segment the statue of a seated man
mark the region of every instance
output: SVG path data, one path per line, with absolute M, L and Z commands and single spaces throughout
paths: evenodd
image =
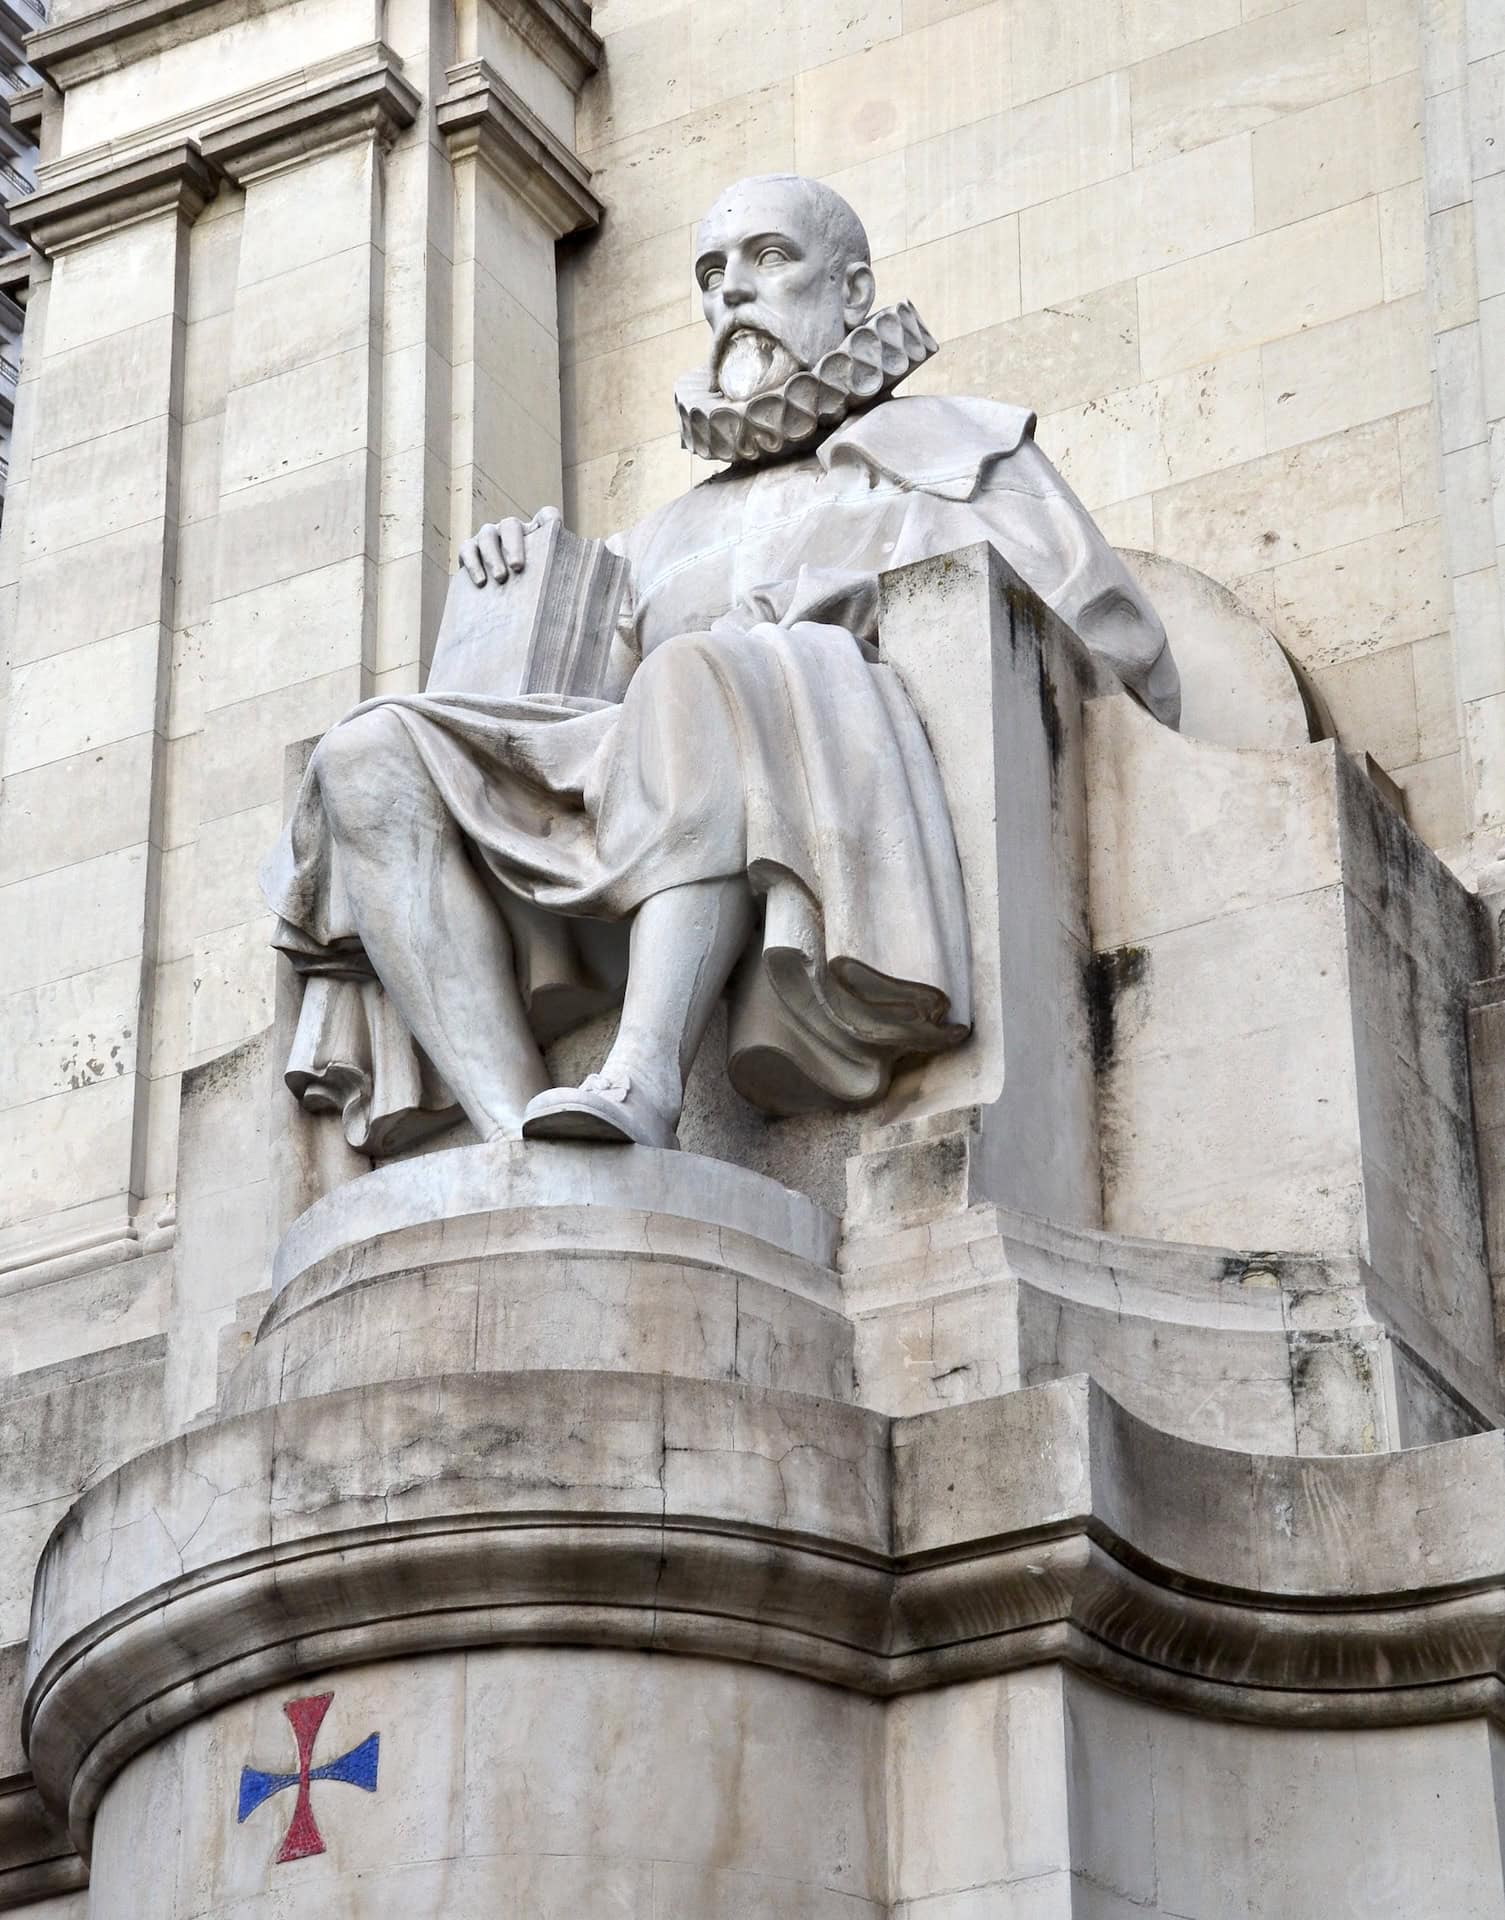
M 1030 413 L 988 400 L 889 396 L 936 346 L 907 304 L 876 313 L 868 240 L 854 211 L 830 188 L 795 176 L 748 179 L 722 194 L 698 230 L 695 270 L 712 339 L 708 369 L 676 394 L 686 444 L 727 467 L 610 542 L 630 567 L 625 635 L 639 658 L 620 701 L 568 703 L 444 690 L 369 700 L 333 728 L 312 756 L 291 823 L 263 875 L 284 950 L 308 980 L 287 1080 L 308 1106 L 341 1110 L 352 1145 L 389 1153 L 462 1110 L 481 1137 L 534 1136 L 675 1145 L 686 1076 L 719 998 L 731 983 L 728 1072 L 744 1096 L 774 1115 L 872 1101 L 900 1062 L 957 1045 L 970 1029 L 970 958 L 965 903 L 945 795 L 921 726 L 896 676 L 876 659 L 879 572 L 987 538 L 1155 715 L 1176 724 L 1179 687 L 1159 620 L 1075 497 L 1035 446 Z M 602 1067 L 576 1087 L 548 1088 L 540 1043 L 620 997 L 621 1023 Z M 485 525 L 460 553 L 474 593 L 503 594 L 525 566 L 527 525 Z

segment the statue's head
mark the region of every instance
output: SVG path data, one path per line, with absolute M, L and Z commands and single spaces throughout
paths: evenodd
M 873 305 L 875 285 L 867 236 L 858 215 L 838 193 L 817 181 L 786 174 L 746 178 L 721 193 L 697 230 L 695 270 L 711 335 L 710 387 L 734 402 L 783 386 L 794 373 L 813 366 L 866 318 Z

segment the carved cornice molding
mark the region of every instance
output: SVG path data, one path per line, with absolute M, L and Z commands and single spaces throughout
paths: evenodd
M 111 0 L 106 4 L 70 20 L 41 28 L 26 37 L 28 63 L 62 90 L 183 41 L 197 37 L 266 7 L 251 0 Z
M 29 295 L 32 271 L 32 250 L 23 247 L 0 257 L 0 294 L 23 316 Z M 5 1291 L 5 1274 L 11 1263 L 0 1258 L 0 1292 Z
M 50 253 L 172 208 L 190 222 L 213 197 L 225 177 L 240 185 L 355 139 L 372 138 L 387 144 L 415 119 L 420 101 L 389 49 L 377 42 L 303 86 L 270 100 L 260 97 L 167 143 L 121 159 L 105 148 L 41 169 L 37 191 L 10 207 L 11 223 L 38 249 Z
M 28 1774 L 0 1780 L 0 1912 L 87 1886 L 87 1869 L 74 1848 L 63 1823 L 45 1805 Z
M 557 238 L 599 223 L 603 208 L 589 185 L 590 173 L 485 60 L 475 60 L 447 69 L 448 91 L 437 107 L 437 121 L 453 161 L 475 156 L 517 192 Z
M 40 183 L 36 192 L 10 205 L 10 223 L 40 250 L 50 253 L 169 210 L 191 222 L 217 191 L 219 177 L 193 140 L 180 140 L 168 146 L 67 178 Z
M 12 125 L 34 143 L 38 140 L 43 114 L 43 87 L 40 82 L 17 90 L 9 97 L 9 111 Z
M 604 57 L 603 43 L 590 24 L 591 8 L 580 0 L 490 0 L 496 12 L 546 63 L 577 95 L 587 79 L 601 68 Z
M 236 117 L 202 133 L 199 143 L 205 158 L 239 185 L 366 134 L 386 144 L 415 120 L 421 99 L 388 49 L 377 45 L 368 64 L 333 77 L 284 100 Z
M 26 37 L 27 61 L 63 90 L 168 46 L 202 36 L 281 0 L 111 0 L 106 4 L 70 20 L 38 29 Z M 584 0 L 489 0 L 502 19 L 575 93 L 603 62 L 603 44 L 590 25 L 590 9 Z
M 227 1702 L 331 1667 L 448 1648 L 565 1642 L 682 1652 L 772 1666 L 881 1697 L 1054 1660 L 1145 1698 L 1217 1718 L 1275 1725 L 1370 1728 L 1481 1714 L 1505 1721 L 1505 1440 L 1494 1434 L 1397 1455 L 1278 1460 L 1200 1446 L 1147 1428 L 1081 1378 L 893 1422 L 860 1408 L 715 1381 L 539 1372 L 445 1376 L 296 1401 L 181 1436 L 85 1493 L 50 1541 L 40 1569 L 25 1719 L 36 1780 L 86 1850 L 99 1797 L 126 1762 L 154 1740 Z M 131 1553 L 114 1555 L 113 1530 L 130 1529 Z

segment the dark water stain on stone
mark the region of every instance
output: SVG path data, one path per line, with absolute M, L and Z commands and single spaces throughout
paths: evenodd
M 1142 983 L 1147 976 L 1150 956 L 1146 948 L 1135 946 L 1125 946 L 1090 955 L 1086 963 L 1084 983 L 1094 1070 L 1100 1075 L 1111 1065 L 1116 1041 L 1118 1002 L 1123 993 Z

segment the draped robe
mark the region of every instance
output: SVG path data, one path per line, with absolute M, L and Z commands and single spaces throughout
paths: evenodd
M 728 1073 L 743 1095 L 773 1114 L 873 1100 L 901 1060 L 958 1044 L 971 1027 L 970 955 L 965 903 L 945 795 L 921 725 L 897 676 L 877 658 L 878 573 L 986 538 L 1154 713 L 1174 725 L 1180 695 L 1160 623 L 1079 502 L 1033 443 L 1033 415 L 995 402 L 921 397 L 885 400 L 849 420 L 806 455 L 717 474 L 611 542 L 630 562 L 632 632 L 642 657 L 618 704 L 448 694 L 440 688 L 373 701 L 398 717 L 507 920 L 533 1030 L 545 1041 L 618 994 L 625 964 L 624 926 L 643 899 L 672 886 L 745 874 L 763 905 L 761 925 L 732 983 Z M 350 1142 L 368 1153 L 392 1151 L 455 1115 L 450 1099 L 366 964 L 323 807 L 317 751 L 285 832 L 263 871 L 264 890 L 281 921 L 276 942 L 308 980 L 287 1078 L 308 1106 L 340 1110 Z

